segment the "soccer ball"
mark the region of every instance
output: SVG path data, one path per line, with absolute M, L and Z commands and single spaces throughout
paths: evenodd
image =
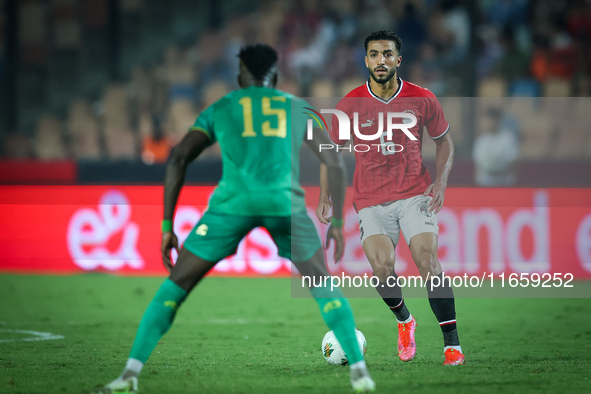
M 348 360 L 345 353 L 332 330 L 326 333 L 322 341 L 322 354 L 327 362 L 332 365 L 348 365 Z M 356 333 L 357 341 L 363 357 L 365 357 L 367 346 L 367 342 L 363 334 L 360 330 L 356 329 Z

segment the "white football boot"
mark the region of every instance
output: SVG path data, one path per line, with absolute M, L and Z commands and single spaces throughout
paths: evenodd
M 370 376 L 364 376 L 354 381 L 352 380 L 351 382 L 354 392 L 359 393 L 364 393 L 371 392 L 375 391 L 375 383 L 371 378 Z
M 121 393 L 136 394 L 138 391 L 138 378 L 134 376 L 130 376 L 124 379 L 121 376 L 116 379 L 105 386 L 95 391 L 97 393 L 106 394 L 117 393 Z
M 354 392 L 359 393 L 371 392 L 375 391 L 375 383 L 370 376 L 368 371 L 365 366 L 358 369 L 351 368 L 350 373 L 350 379 Z

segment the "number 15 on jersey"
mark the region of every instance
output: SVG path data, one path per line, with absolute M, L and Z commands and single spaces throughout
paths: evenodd
M 271 119 L 262 121 L 260 128 L 261 134 L 265 137 L 273 137 L 286 138 L 287 132 L 287 117 L 286 110 L 282 108 L 273 108 L 272 106 L 273 102 L 286 102 L 286 97 L 281 96 L 267 97 L 266 96 L 261 98 L 261 109 L 263 118 L 274 117 L 276 120 L 277 127 L 272 127 Z M 244 97 L 239 100 L 239 103 L 243 109 L 244 128 L 241 137 L 256 137 L 257 133 L 254 128 L 253 109 L 253 99 L 250 97 Z

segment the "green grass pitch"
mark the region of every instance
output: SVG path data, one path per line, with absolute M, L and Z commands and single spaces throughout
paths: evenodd
M 442 342 L 440 331 L 426 299 L 407 299 L 407 305 L 417 320 L 417 356 L 412 362 L 402 363 L 396 358 L 396 321 L 380 299 L 352 299 L 358 328 L 362 330 L 368 341 L 367 363 L 378 387 L 377 393 L 464 393 L 591 392 L 591 301 L 587 299 L 462 299 L 456 300 L 459 332 L 468 363 L 459 367 L 443 367 Z M 327 330 L 312 299 L 291 299 L 289 279 L 207 278 L 190 296 L 177 315 L 175 323 L 159 344 L 140 376 L 140 393 L 349 393 L 348 368 L 328 365 L 321 356 L 321 339 Z M 163 278 L 131 278 L 92 274 L 66 277 L 0 275 L 0 393 L 87 393 L 116 377 L 123 367 L 142 314 Z M 37 341 L 21 341 L 32 335 L 20 333 L 23 329 L 62 335 L 64 339 Z

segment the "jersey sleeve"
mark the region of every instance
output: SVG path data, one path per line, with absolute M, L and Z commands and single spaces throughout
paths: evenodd
M 449 130 L 449 125 L 445 117 L 441 106 L 437 98 L 433 95 L 426 98 L 427 102 L 427 113 L 425 125 L 427 129 L 429 136 L 433 139 L 437 139 L 443 137 Z
M 190 131 L 197 130 L 201 131 L 207 135 L 210 140 L 210 144 L 216 143 L 216 139 L 214 131 L 214 121 L 213 117 L 214 109 L 214 105 L 211 105 L 199 115 L 194 124 L 189 130 Z

